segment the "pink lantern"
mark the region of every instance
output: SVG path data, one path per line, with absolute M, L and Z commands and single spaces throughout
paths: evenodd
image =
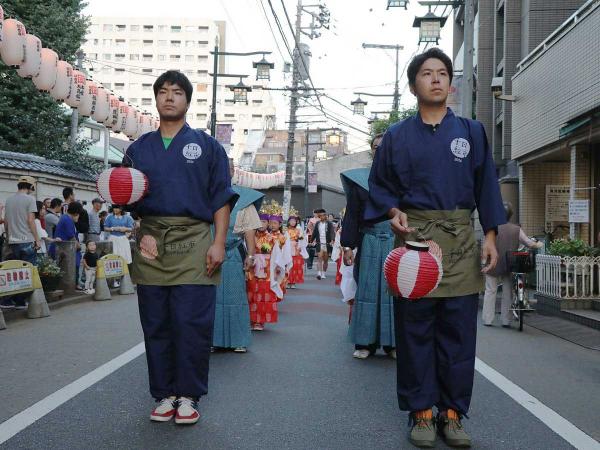
M 384 274 L 388 284 L 390 291 L 394 296 L 409 299 L 418 299 L 426 296 L 436 289 L 440 282 L 443 274 L 441 260 L 434 256 L 429 251 L 429 247 L 426 243 L 408 241 L 405 247 L 400 247 L 395 249 L 388 255 L 384 264 Z
M 15 19 L 7 19 L 3 21 L 2 40 L 2 45 L 0 49 L 0 57 L 6 65 L 15 67 L 20 65 L 24 61 L 25 55 L 25 43 L 26 29 L 22 23 Z
M 443 259 L 443 253 L 441 248 L 436 242 L 431 240 L 428 240 L 424 242 L 429 246 L 429 251 L 433 256 L 437 257 L 442 263 Z
M 125 125 L 124 134 L 130 138 L 134 136 L 137 131 L 138 110 L 134 107 L 130 105 L 127 113 Z
M 100 173 L 96 183 L 97 190 L 100 196 L 106 201 L 114 205 L 128 205 L 137 202 L 147 193 L 148 187 L 148 179 L 141 171 L 131 168 L 110 168 Z
M 119 108 L 121 103 L 118 97 L 111 93 L 109 99 L 109 114 L 107 118 L 104 122 L 104 125 L 108 127 L 108 128 L 112 128 L 116 126 L 118 119 Z
M 0 48 L 2 47 L 3 35 L 3 28 L 4 14 L 2 6 L 0 4 Z
M 83 96 L 85 84 L 86 79 L 84 74 L 78 70 L 74 70 L 71 79 L 71 84 L 69 94 L 65 99 L 65 103 L 69 106 L 73 108 L 79 107 L 81 100 Z
M 109 117 L 110 111 L 110 92 L 103 87 L 98 85 L 97 103 L 96 104 L 95 110 L 92 115 L 93 120 L 99 123 L 103 123 Z
M 25 55 L 24 60 L 17 71 L 18 75 L 24 78 L 30 78 L 39 74 L 41 63 L 41 55 L 42 45 L 40 39 L 36 36 L 28 33 L 25 37 Z
M 32 80 L 37 89 L 41 91 L 50 91 L 56 82 L 57 76 L 57 67 L 59 59 L 57 54 L 53 50 L 46 48 L 41 48 L 41 62 L 38 75 L 34 76 Z
M 57 76 L 55 84 L 49 93 L 55 99 L 59 101 L 63 101 L 69 96 L 71 88 L 73 72 L 72 66 L 68 63 L 64 61 L 60 60 L 57 65 Z
M 139 114 L 137 124 L 137 131 L 134 137 L 136 139 L 147 133 L 152 131 L 151 124 L 151 116 L 145 113 Z
M 84 91 L 80 104 L 78 108 L 79 112 L 82 116 L 89 117 L 94 113 L 97 102 L 98 88 L 95 82 L 89 79 L 85 82 Z

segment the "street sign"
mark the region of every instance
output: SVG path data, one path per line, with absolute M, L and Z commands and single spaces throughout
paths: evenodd
M 571 200 L 569 203 L 569 222 L 574 223 L 589 223 L 589 200 Z

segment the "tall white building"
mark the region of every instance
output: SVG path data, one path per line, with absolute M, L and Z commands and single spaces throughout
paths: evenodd
M 221 49 L 225 49 L 226 35 L 226 22 L 205 19 L 118 17 L 93 17 L 83 49 L 86 55 L 85 67 L 94 79 L 141 110 L 156 113 L 153 88 L 154 80 L 166 70 L 177 69 L 185 73 L 195 87 L 186 121 L 194 128 L 207 130 L 212 100 L 212 86 L 213 58 L 210 53 L 218 36 Z M 231 124 L 233 129 L 230 155 L 237 161 L 245 153 L 251 152 L 259 145 L 265 129 L 275 128 L 275 111 L 270 92 L 256 88 L 267 84 L 262 81 L 255 81 L 256 75 L 252 65 L 252 59 L 248 58 L 248 77 L 243 83 L 255 87 L 248 95 L 248 104 L 233 103 L 233 94 L 226 86 L 239 83 L 239 79 L 219 77 L 217 92 L 217 123 Z M 219 73 L 227 73 L 227 60 L 221 56 L 219 63 Z

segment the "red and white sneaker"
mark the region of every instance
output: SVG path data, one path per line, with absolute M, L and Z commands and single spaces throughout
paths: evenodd
M 194 424 L 199 421 L 200 415 L 197 409 L 197 402 L 189 398 L 185 397 L 179 397 L 178 402 L 177 412 L 175 418 L 175 424 Z
M 158 404 L 152 412 L 150 418 L 153 421 L 162 422 L 166 422 L 170 420 L 175 416 L 176 412 L 176 397 L 172 397 L 164 398 L 158 402 Z

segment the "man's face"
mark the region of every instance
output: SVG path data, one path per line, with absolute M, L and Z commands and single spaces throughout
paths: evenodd
M 326 213 L 320 213 L 319 216 L 320 221 L 324 222 L 327 221 L 327 217 Z
M 96 202 L 94 203 L 93 204 L 93 208 L 95 212 L 99 212 L 101 210 L 102 206 L 102 204 L 97 202 Z
M 384 137 L 377 137 L 379 138 L 375 138 L 373 142 L 372 147 L 373 154 L 375 154 L 377 150 L 378 150 L 383 138 Z
M 279 221 L 278 221 L 273 220 L 269 221 L 269 227 L 271 231 L 276 231 L 280 229 L 280 225 Z
M 48 199 L 44 201 L 44 205 L 46 209 L 50 209 L 50 206 L 51 200 L 48 200 Z
M 428 105 L 445 105 L 449 93 L 450 83 L 450 77 L 447 69 L 444 63 L 440 60 L 436 58 L 430 58 L 425 61 L 418 72 L 415 81 L 415 85 L 410 87 L 412 93 L 417 97 L 419 102 Z
M 189 106 L 185 92 L 179 85 L 175 84 L 164 83 L 162 87 L 158 91 L 156 97 L 156 105 L 161 120 L 172 121 L 178 121 L 185 117 Z

